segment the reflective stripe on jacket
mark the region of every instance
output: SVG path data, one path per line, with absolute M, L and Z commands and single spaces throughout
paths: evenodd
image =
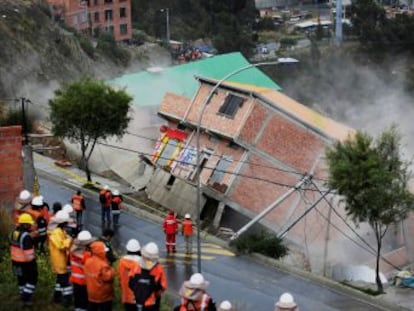
M 74 284 L 82 285 L 86 285 L 85 274 L 84 269 L 84 265 L 87 259 L 91 257 L 91 255 L 88 251 L 84 251 L 84 252 L 77 253 L 73 252 L 70 255 L 70 267 L 71 271 L 70 282 Z
M 208 294 L 204 293 L 205 294 L 202 294 L 200 298 L 196 301 L 189 300 L 188 298 L 182 298 L 181 303 L 181 305 L 179 311 L 203 311 L 207 310 L 207 308 L 211 299 L 211 298 Z
M 10 240 L 10 244 L 11 260 L 14 262 L 30 262 L 34 260 L 35 260 L 35 250 L 33 245 L 29 248 L 28 249 L 24 249 L 24 245 L 23 245 L 25 237 L 26 238 L 31 238 L 28 232 L 22 232 L 18 230 L 14 230 L 11 235 Z
M 83 203 L 82 203 L 84 199 L 83 196 L 74 194 L 72 198 L 72 206 L 75 211 L 82 211 L 83 209 Z
M 174 215 L 167 215 L 164 221 L 163 226 L 164 232 L 167 234 L 176 234 L 177 230 L 178 230 L 178 226 L 176 218 Z
M 185 219 L 182 224 L 182 231 L 183 235 L 188 236 L 194 235 L 193 234 L 193 228 L 192 221 L 188 219 Z

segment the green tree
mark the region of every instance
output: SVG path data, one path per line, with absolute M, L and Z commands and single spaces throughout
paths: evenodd
M 53 125 L 52 130 L 53 134 L 57 136 L 66 138 L 75 143 L 79 143 L 81 148 L 81 167 L 85 170 L 88 181 L 92 181 L 88 163 L 98 139 L 105 139 L 112 136 L 122 137 L 128 125 L 130 118 L 128 115 L 132 98 L 123 90 L 114 90 L 109 86 L 100 81 L 85 78 L 73 83 L 65 85 L 56 91 L 54 98 L 49 101 L 51 110 L 50 119 Z
M 368 222 L 375 234 L 377 244 L 376 263 L 376 277 L 377 291 L 382 294 L 383 288 L 379 275 L 379 262 L 381 254 L 382 241 L 390 225 L 405 219 L 414 206 L 414 196 L 407 190 L 407 184 L 411 174 L 408 169 L 409 163 L 402 160 L 400 148 L 401 137 L 395 127 L 386 130 L 375 140 L 367 134 L 358 131 L 355 136 L 343 142 L 336 143 L 334 147 L 327 150 L 326 154 L 329 167 L 329 185 L 344 197 L 346 213 L 357 223 L 362 222 Z

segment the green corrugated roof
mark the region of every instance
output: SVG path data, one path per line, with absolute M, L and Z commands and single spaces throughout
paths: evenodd
M 240 53 L 236 52 L 235 53 L 223 54 L 193 62 L 166 68 L 161 72 L 156 73 L 152 73 L 145 71 L 131 74 L 127 74 L 106 82 L 112 85 L 123 88 L 134 98 L 135 105 L 142 106 L 158 106 L 166 92 L 169 92 L 185 96 L 191 99 L 195 94 L 199 87 L 199 83 L 194 76 L 199 76 L 218 80 L 221 79 L 231 72 L 248 65 L 249 63 Z M 228 80 L 231 81 L 279 90 L 281 88 L 258 68 L 251 68 L 235 75 Z

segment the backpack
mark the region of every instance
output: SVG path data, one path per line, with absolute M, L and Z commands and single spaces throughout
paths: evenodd
M 106 193 L 104 192 L 105 193 L 100 193 L 99 196 L 99 200 L 101 204 L 105 204 L 106 202 Z
M 140 274 L 136 274 L 129 279 L 129 288 L 133 291 L 135 299 L 137 305 L 143 306 L 145 302 L 150 296 L 154 292 L 155 292 L 157 288 L 154 276 L 150 274 L 151 271 L 155 266 L 150 270 L 142 269 Z

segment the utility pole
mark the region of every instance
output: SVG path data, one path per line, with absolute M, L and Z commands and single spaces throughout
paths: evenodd
M 22 121 L 22 126 L 24 138 L 23 143 L 23 145 L 27 145 L 29 142 L 28 136 L 28 132 L 26 116 L 25 107 L 26 99 L 27 98 L 23 97 L 21 99 Z M 30 102 L 29 100 L 28 102 Z

